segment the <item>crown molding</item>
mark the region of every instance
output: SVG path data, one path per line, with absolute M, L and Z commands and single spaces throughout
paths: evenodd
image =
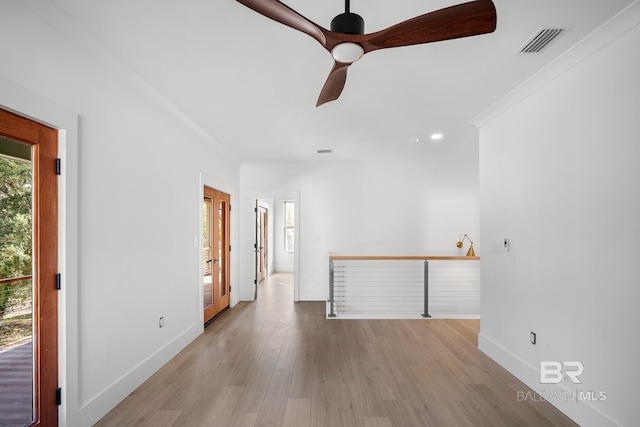
M 541 88 L 580 63 L 640 24 L 640 0 L 636 0 L 592 32 L 579 42 L 531 77 L 518 86 L 485 110 L 473 118 L 469 123 L 479 128 L 511 108 Z

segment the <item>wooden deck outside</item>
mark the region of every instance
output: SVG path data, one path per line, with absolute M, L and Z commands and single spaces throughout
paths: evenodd
M 32 377 L 33 361 L 32 340 L 28 342 L 8 350 L 0 352 L 0 426 L 23 426 L 29 424 L 32 418 Z

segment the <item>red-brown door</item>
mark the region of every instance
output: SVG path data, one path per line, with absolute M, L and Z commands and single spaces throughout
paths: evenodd
M 10 293 L 9 287 L 30 285 L 30 303 L 22 308 L 22 316 L 32 324 L 26 331 L 25 342 L 11 347 L 0 356 L 0 424 L 7 425 L 3 417 L 11 418 L 8 424 L 22 426 L 58 426 L 57 392 L 58 384 L 58 330 L 56 276 L 58 267 L 57 226 L 57 177 L 56 172 L 57 142 L 57 131 L 48 127 L 0 109 L 0 154 L 0 161 L 5 162 L 3 166 L 13 168 L 8 162 L 17 162 L 23 170 L 26 164 L 31 171 L 31 200 L 30 215 L 23 215 L 22 221 L 31 221 L 30 249 L 29 266 L 20 271 L 7 266 L 3 262 L 1 284 Z M 10 192 L 5 186 L 0 192 L 0 207 L 6 220 L 9 209 L 5 203 Z M 10 251 L 8 243 L 3 241 L 2 251 Z M 11 276 L 21 275 L 25 279 Z M 7 357 L 12 353 L 18 357 Z M 19 365 L 9 365 L 15 361 Z M 29 370 L 21 370 L 26 365 Z
M 262 206 L 258 206 L 258 233 L 257 237 L 258 275 L 258 282 L 264 280 L 268 274 L 268 268 L 267 264 L 268 256 L 268 210 Z
M 204 311 L 204 324 L 208 323 L 219 313 L 230 305 L 230 195 L 204 186 L 203 215 L 203 289 Z

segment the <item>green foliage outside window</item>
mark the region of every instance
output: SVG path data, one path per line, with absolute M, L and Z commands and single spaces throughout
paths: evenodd
M 30 163 L 12 160 L 0 157 L 0 278 L 7 278 L 27 276 L 32 275 L 32 168 Z M 25 282 L 0 284 L 0 321 L 11 307 L 20 306 L 31 299 L 31 280 Z

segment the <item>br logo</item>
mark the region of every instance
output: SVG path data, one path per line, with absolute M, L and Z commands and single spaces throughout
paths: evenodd
M 582 363 L 578 361 L 565 361 L 561 362 L 557 361 L 540 361 L 540 383 L 545 384 L 557 384 L 561 382 L 565 376 L 572 380 L 576 385 L 581 383 L 579 376 L 584 372 L 584 367 Z

